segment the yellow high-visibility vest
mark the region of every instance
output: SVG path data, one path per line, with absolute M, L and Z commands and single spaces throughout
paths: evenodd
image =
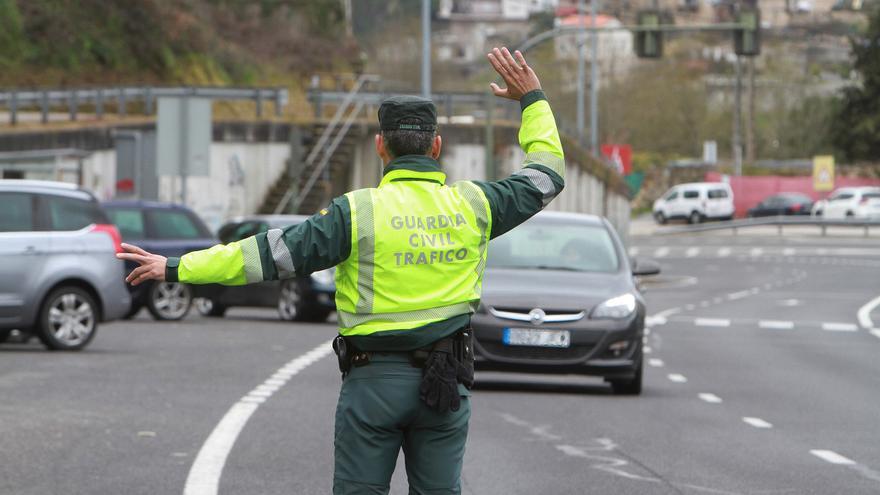
M 464 181 L 447 186 L 443 172 L 426 172 L 398 169 L 387 173 L 377 188 L 357 190 L 346 194 L 351 210 L 351 254 L 336 270 L 336 303 L 341 335 L 368 335 L 390 330 L 407 330 L 475 311 L 480 298 L 491 224 L 489 204 L 482 190 L 472 182 Z

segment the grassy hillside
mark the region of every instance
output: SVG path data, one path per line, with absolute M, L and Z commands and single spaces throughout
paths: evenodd
M 355 42 L 345 38 L 341 2 L 331 0 L 0 0 L 0 87 L 69 86 L 108 84 L 291 84 L 317 71 L 348 68 L 359 52 Z

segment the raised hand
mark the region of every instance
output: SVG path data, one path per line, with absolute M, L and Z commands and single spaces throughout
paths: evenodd
M 524 57 L 518 49 L 513 56 L 505 46 L 500 49 L 496 47 L 487 56 L 494 69 L 504 80 L 506 88 L 501 88 L 495 82 L 489 84 L 495 96 L 517 100 L 530 91 L 541 89 L 540 81 L 534 71 L 528 66 Z
M 160 255 L 150 253 L 134 245 L 123 243 L 121 246 L 125 252 L 115 255 L 120 259 L 136 261 L 140 266 L 136 268 L 127 276 L 125 280 L 132 285 L 135 286 L 148 280 L 153 280 L 164 281 L 167 258 Z

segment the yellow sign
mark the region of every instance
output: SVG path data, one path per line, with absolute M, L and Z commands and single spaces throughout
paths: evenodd
M 830 191 L 834 189 L 835 168 L 834 157 L 829 155 L 814 156 L 813 161 L 813 185 L 815 191 Z

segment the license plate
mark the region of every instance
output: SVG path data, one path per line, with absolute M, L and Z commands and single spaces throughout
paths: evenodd
M 504 328 L 503 341 L 504 345 L 517 346 L 553 347 L 564 348 L 570 347 L 570 332 L 565 330 L 528 329 L 514 328 Z

